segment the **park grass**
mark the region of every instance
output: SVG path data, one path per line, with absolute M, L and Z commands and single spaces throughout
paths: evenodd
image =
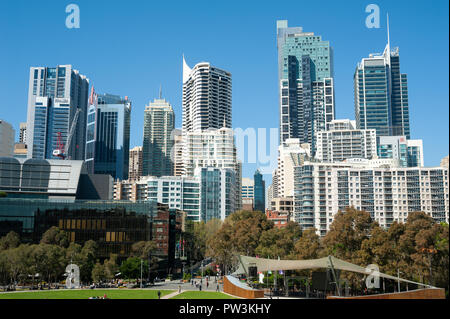
M 238 299 L 236 298 L 231 296 L 220 292 L 200 291 L 187 291 L 170 298 L 171 299 Z
M 145 290 L 135 289 L 131 290 L 127 289 L 97 289 L 93 290 L 87 289 L 85 290 L 57 290 L 20 292 L 0 293 L 0 299 L 89 299 L 89 297 L 98 296 L 102 297 L 106 294 L 108 299 L 158 299 L 157 290 Z M 160 290 L 162 296 L 175 292 L 172 290 Z

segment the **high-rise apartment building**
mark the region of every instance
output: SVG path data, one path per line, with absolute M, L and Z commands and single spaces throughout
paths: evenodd
M 60 65 L 56 67 L 30 67 L 28 100 L 27 133 L 28 158 L 53 159 L 59 158 L 53 152 L 66 146 L 69 132 L 74 124 L 71 138 L 66 157 L 76 160 L 85 160 L 85 154 L 87 108 L 89 88 L 89 80 L 70 65 Z
M 143 176 L 168 176 L 173 175 L 173 163 L 171 159 L 171 154 L 174 143 L 172 133 L 174 129 L 175 115 L 170 103 L 163 99 L 160 94 L 159 99 L 155 99 L 152 103 L 145 107 L 144 118 L 143 147 Z
M 175 129 L 172 134 L 174 142 L 173 150 L 171 154 L 171 158 L 173 159 L 173 175 L 176 176 L 182 176 L 184 172 L 183 159 L 183 138 L 181 130 L 177 129 Z
M 348 207 L 353 207 L 370 213 L 371 217 L 383 227 L 389 227 L 394 221 L 405 222 L 410 212 L 423 211 L 438 222 L 448 222 L 449 208 L 449 185 L 448 168 L 435 167 L 427 168 L 423 167 L 407 168 L 398 167 L 398 161 L 387 159 L 378 159 L 376 160 L 361 160 L 357 162 L 335 163 L 305 162 L 303 166 L 295 167 L 295 178 L 294 215 L 296 220 L 304 228 L 310 228 L 315 227 L 321 236 L 325 235 L 334 219 L 334 215 L 339 211 L 343 211 Z
M 376 157 L 377 151 L 376 129 L 366 130 L 356 129 L 356 122 L 349 120 L 333 120 L 328 125 L 328 130 L 324 131 L 318 132 L 316 159 L 327 162 L 336 162 L 343 161 L 349 158 L 362 158 L 371 159 Z
M 241 205 L 241 180 L 242 164 L 237 158 L 237 153 L 234 141 L 234 134 L 232 128 L 222 128 L 220 129 L 213 129 L 200 131 L 188 132 L 183 136 L 183 175 L 190 176 L 194 176 L 196 168 L 214 168 L 233 169 L 236 175 L 236 182 L 238 186 L 238 191 L 236 194 L 237 210 Z
M 379 136 L 377 144 L 377 153 L 379 158 L 389 158 L 398 159 L 400 167 L 424 167 L 423 146 L 422 140 L 409 140 L 404 136 Z
M 14 148 L 15 134 L 15 130 L 13 129 L 12 125 L 5 121 L 0 119 L 0 157 L 6 157 L 13 156 Z
M 354 76 L 355 116 L 358 129 L 376 129 L 378 136 L 405 136 L 410 140 L 409 106 L 407 80 L 407 75 L 400 72 L 400 59 L 398 47 L 391 50 L 388 33 L 388 42 L 382 54 L 377 53 L 370 54 L 368 58 L 363 58 L 357 66 Z
M 234 134 L 232 129 L 225 128 L 192 132 L 187 132 L 184 137 L 183 146 L 183 155 L 184 175 L 192 176 L 197 167 L 207 167 L 228 168 L 233 169 L 240 174 L 240 163 L 237 158 L 237 153 L 234 141 Z
M 204 62 L 196 64 L 192 69 L 187 65 L 183 56 L 183 88 L 182 107 L 183 111 L 182 126 L 183 133 L 201 130 L 212 129 L 218 129 L 223 127 L 232 128 L 232 86 L 231 73 L 227 71 L 211 66 L 209 63 Z
M 122 98 L 119 96 L 107 94 L 97 95 L 92 88 L 89 103 L 87 122 L 86 155 L 86 167 L 88 172 L 98 174 L 109 174 L 115 179 L 128 179 L 129 161 L 130 130 L 131 108 L 131 102 L 128 97 Z
M 142 175 L 143 171 L 143 150 L 142 146 L 137 146 L 129 150 L 129 172 L 128 177 L 130 181 L 135 181 L 139 180 Z
M 274 191 L 273 197 L 290 197 L 294 196 L 294 168 L 299 165 L 300 165 L 311 156 L 310 151 L 310 145 L 307 143 L 301 143 L 299 139 L 287 139 L 278 148 L 279 153 L 278 160 L 278 164 L 275 175 L 274 174 L 272 183 L 275 193 Z
M 278 20 L 277 25 L 277 35 L 280 111 L 280 143 L 290 138 L 299 138 L 301 143 L 310 143 L 313 156 L 315 154 L 317 133 L 326 129 L 326 124 L 335 118 L 333 67 L 333 51 L 328 41 L 323 41 L 321 37 L 311 32 L 303 32 L 302 27 L 288 27 L 288 20 Z
M 265 182 L 262 175 L 259 170 L 256 170 L 255 174 L 254 175 L 254 210 L 259 211 L 265 213 L 266 198 L 265 195 L 266 191 L 265 186 Z

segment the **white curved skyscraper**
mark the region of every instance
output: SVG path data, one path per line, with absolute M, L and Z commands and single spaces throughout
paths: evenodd
M 182 125 L 183 133 L 209 129 L 231 128 L 232 122 L 232 114 L 231 73 L 227 71 L 211 66 L 210 63 L 204 62 L 198 63 L 191 69 L 187 64 L 183 56 L 183 95 L 182 106 L 183 112 Z

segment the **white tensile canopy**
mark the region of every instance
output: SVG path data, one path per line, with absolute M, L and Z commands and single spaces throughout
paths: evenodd
M 248 274 L 248 267 L 257 267 L 258 272 L 286 270 L 324 269 L 328 269 L 329 268 L 360 273 L 366 275 L 371 275 L 417 285 L 421 286 L 432 287 L 428 285 L 423 284 L 382 273 L 369 268 L 365 268 L 339 259 L 332 256 L 317 259 L 305 260 L 280 260 L 260 258 L 246 256 L 238 256 L 239 260 L 239 268 L 232 274 L 235 275 Z

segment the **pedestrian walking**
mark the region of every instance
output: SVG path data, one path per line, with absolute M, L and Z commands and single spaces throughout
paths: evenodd
M 161 296 L 161 292 L 159 291 L 157 292 L 158 296 L 158 298 L 159 300 Z
M 209 282 L 207 280 L 206 285 L 208 289 L 209 286 Z
M 199 291 L 202 291 L 202 285 L 199 285 Z
M 220 291 L 219 286 L 219 284 L 217 284 L 216 291 L 219 292 Z
M 181 293 L 181 285 L 179 285 L 179 289 L 178 292 Z

